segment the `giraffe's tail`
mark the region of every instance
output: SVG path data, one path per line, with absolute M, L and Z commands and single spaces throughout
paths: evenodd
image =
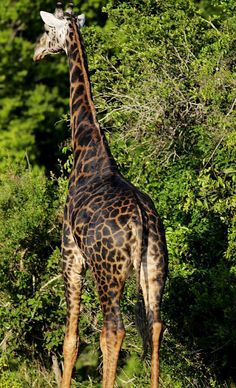
M 137 298 L 137 302 L 135 306 L 135 324 L 138 331 L 141 337 L 143 346 L 143 356 L 145 357 L 151 347 L 151 337 L 150 324 L 149 324 L 146 310 L 142 291 L 140 283 L 140 278 L 141 264 L 144 259 L 145 262 L 145 258 L 147 254 L 147 240 L 146 242 L 148 236 L 147 229 L 146 217 L 143 211 L 141 206 L 138 206 L 139 220 L 139 226 L 136 230 L 137 235 L 136 256 L 137 263 L 136 266 L 136 278 Z
M 135 324 L 138 331 L 140 335 L 142 340 L 143 350 L 143 357 L 145 358 L 148 352 L 151 347 L 151 335 L 150 328 L 147 317 L 144 301 L 143 296 L 141 291 L 140 291 L 137 297 L 137 302 L 135 306 Z

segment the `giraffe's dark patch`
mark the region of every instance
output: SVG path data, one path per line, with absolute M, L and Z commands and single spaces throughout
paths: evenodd
M 69 55 L 71 59 L 75 62 L 77 61 L 77 57 L 78 55 L 77 50 L 73 50 L 75 51 L 71 51 Z
M 98 263 L 102 261 L 102 256 L 100 254 L 96 254 L 96 260 Z
M 110 263 L 114 263 L 116 260 L 114 256 L 115 255 L 112 255 L 109 251 L 108 260 Z
M 69 190 L 69 195 L 72 196 L 73 196 L 75 190 L 75 186 L 74 185 L 70 185 Z
M 81 104 L 81 101 L 79 97 L 73 104 L 72 107 L 72 114 L 74 114 L 79 108 Z
M 76 160 L 80 158 L 81 154 L 82 151 L 80 149 L 76 149 L 74 153 L 74 159 Z M 74 176 L 74 180 L 75 182 L 75 178 Z
M 166 259 L 166 255 L 163 255 L 161 251 L 160 254 L 157 258 L 158 264 L 160 269 L 160 266 L 163 267 L 165 266 Z
M 127 215 L 123 214 L 121 215 L 119 215 L 118 218 L 118 222 L 122 225 L 128 224 L 127 223 Z
M 76 89 L 74 95 L 74 97 L 82 97 L 85 91 L 84 87 L 83 85 L 79 85 Z
M 107 227 L 108 225 L 111 230 L 111 232 L 112 234 L 118 232 L 120 230 L 119 226 L 116 221 L 112 219 L 109 219 L 106 221 Z
M 112 288 L 116 288 L 120 286 L 119 285 L 118 282 L 116 278 L 113 278 L 113 280 L 110 284 L 111 289 Z
M 103 201 L 102 196 L 100 195 L 98 196 L 96 196 L 96 197 L 92 199 L 92 203 L 97 204 L 104 202 Z
M 69 204 L 69 211 L 70 213 L 73 212 L 74 208 L 74 206 L 72 202 L 72 200 Z
M 101 301 L 102 303 L 106 303 L 108 300 L 107 295 L 103 294 L 102 296 L 101 294 Z
M 107 258 L 108 254 L 108 250 L 104 245 L 102 248 L 101 254 L 103 258 Z
M 111 268 L 111 264 L 106 262 L 107 261 L 103 261 L 102 264 L 102 268 L 105 270 L 107 270 L 105 271 L 109 273 Z
M 72 54 L 76 52 L 77 54 L 78 47 L 77 49 L 77 44 L 78 43 L 74 42 L 70 45 L 70 50 L 69 55 Z
M 81 72 L 79 67 L 77 66 L 75 69 L 75 70 L 77 73 L 77 82 L 81 83 L 79 84 L 84 84 L 84 74 Z
M 84 165 L 83 170 L 84 172 L 88 172 L 95 173 L 97 170 L 99 166 L 98 161 L 99 160 L 94 159 L 90 161 Z
M 120 210 L 122 214 L 123 213 L 126 214 L 128 210 L 127 207 L 128 206 L 122 206 Z
M 84 130 L 82 134 L 78 136 L 81 142 L 84 146 L 86 146 L 90 143 L 90 139 L 89 132 Z M 81 174 L 83 173 L 84 175 L 84 171 L 82 171 L 82 166 L 84 165 L 83 160 L 82 162 L 80 157 L 80 164 L 81 170 Z
M 101 271 L 102 269 L 102 265 L 100 264 L 95 264 L 96 269 L 97 271 Z
M 112 278 L 110 274 L 106 274 L 106 281 L 109 283 L 110 282 Z
M 108 249 L 110 250 L 114 248 L 114 241 L 112 237 L 108 237 L 110 238 L 106 239 L 106 245 Z M 111 253 L 109 250 L 109 256 L 108 254 L 109 260 L 111 257 Z
M 65 232 L 64 231 L 63 238 L 63 244 L 64 246 L 68 246 L 70 244 L 70 240 L 68 236 L 68 234 L 67 236 Z
M 113 218 L 117 217 L 117 216 L 119 213 L 119 209 L 115 208 L 117 209 L 113 209 L 110 214 L 110 217 Z
M 127 242 L 125 245 L 124 249 L 126 253 L 128 256 L 129 257 L 133 256 L 132 255 L 132 246 L 137 243 L 137 240 L 135 239 L 133 239 L 132 244 Z
M 158 245 L 159 251 L 160 253 L 162 258 L 164 258 L 166 251 L 166 247 L 163 243 L 163 241 L 158 241 Z
M 110 235 L 110 229 L 106 226 L 104 226 L 102 230 L 103 236 L 106 237 Z

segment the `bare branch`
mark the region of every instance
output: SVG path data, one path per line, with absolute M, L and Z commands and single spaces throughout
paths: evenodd
M 63 276 L 60 274 L 51 279 L 46 283 L 42 286 L 41 285 L 40 291 L 41 291 L 46 288 L 47 288 L 48 285 L 57 280 L 61 278 Z

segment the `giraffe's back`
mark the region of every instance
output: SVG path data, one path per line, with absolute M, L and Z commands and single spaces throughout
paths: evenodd
M 137 244 L 140 244 L 140 238 L 142 244 L 148 244 L 148 238 L 152 240 L 154 245 L 156 240 L 156 249 L 158 249 L 158 244 L 165 245 L 164 236 L 164 231 L 152 201 L 147 195 L 142 193 L 118 174 L 107 178 L 99 183 L 84 188 L 75 193 L 73 200 L 74 204 L 70 216 L 74 237 L 83 255 L 95 274 L 99 277 L 103 272 L 107 274 L 112 271 L 113 277 L 115 273 L 121 273 L 126 274 L 136 258 L 133 253 L 137 251 Z

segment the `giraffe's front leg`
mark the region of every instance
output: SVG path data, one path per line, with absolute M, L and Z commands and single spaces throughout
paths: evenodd
M 73 368 L 77 358 L 78 349 L 79 345 L 78 324 L 80 309 L 81 294 L 83 282 L 83 277 L 85 269 L 84 260 L 77 246 L 74 241 L 72 234 L 69 233 L 69 228 L 64 227 L 63 246 L 62 252 L 63 256 L 63 275 L 64 279 L 67 308 L 67 319 L 63 350 L 64 360 L 64 366 L 63 375 L 61 383 L 61 388 L 70 388 Z
M 82 284 L 82 280 L 81 273 L 75 271 L 75 268 L 71 267 L 73 268 L 69 271 L 64 273 L 65 284 L 66 290 L 67 312 L 67 316 L 66 331 L 64 341 L 63 351 L 64 359 L 64 368 L 62 380 L 61 384 L 61 388 L 69 388 L 71 383 L 71 379 L 73 368 L 77 358 L 78 348 L 79 344 L 78 325 L 80 306 Z
M 116 315 L 112 318 L 104 316 L 104 323 L 102 331 L 100 337 L 100 344 L 103 355 L 103 388 L 113 388 L 115 383 L 117 365 L 119 354 L 125 334 L 124 326 L 123 325 L 118 306 L 115 307 L 116 311 Z

